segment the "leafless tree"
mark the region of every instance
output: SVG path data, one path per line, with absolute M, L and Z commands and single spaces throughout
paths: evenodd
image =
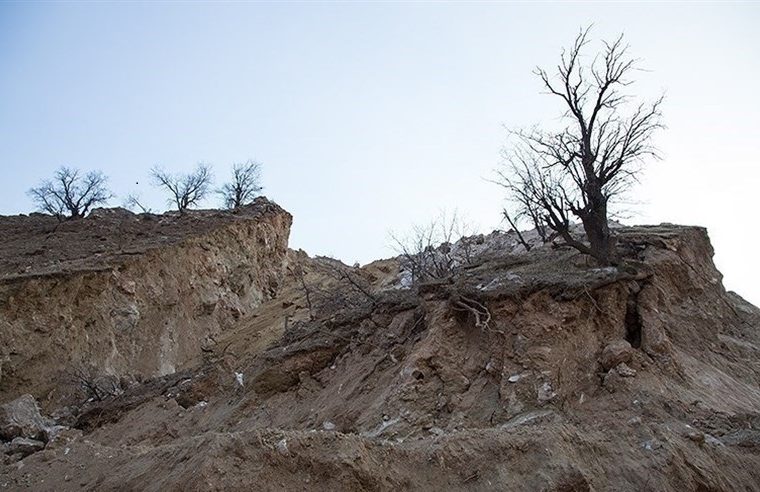
M 172 196 L 169 200 L 170 203 L 174 203 L 178 211 L 181 213 L 185 212 L 188 208 L 195 206 L 209 193 L 213 178 L 211 168 L 208 164 L 199 163 L 194 171 L 188 174 L 181 174 L 173 175 L 158 167 L 153 168 L 151 172 L 155 185 L 164 188 L 170 192 Z
M 391 238 L 397 251 L 401 256 L 405 267 L 410 271 L 413 284 L 438 279 L 450 278 L 458 267 L 469 264 L 472 260 L 472 245 L 468 236 L 471 232 L 467 224 L 454 212 L 450 217 L 443 211 L 438 218 L 425 225 L 414 225 L 409 233 L 404 238 L 392 233 Z
M 325 265 L 327 274 L 340 285 L 344 293 L 344 297 L 358 297 L 372 304 L 376 304 L 377 298 L 372 291 L 372 287 L 370 282 L 360 274 L 360 267 L 356 266 L 348 266 L 339 261 L 332 258 L 325 258 L 323 261 Z
M 245 163 L 233 165 L 233 173 L 231 181 L 224 184 L 218 192 L 222 197 L 226 207 L 231 209 L 239 207 L 251 202 L 262 190 L 261 181 L 261 164 L 252 160 L 250 160 Z
M 299 283 L 299 287 L 303 293 L 311 320 L 334 316 L 340 312 L 371 312 L 371 308 L 378 302 L 370 281 L 363 275 L 359 267 L 352 267 L 344 264 L 336 259 L 325 257 L 318 257 L 310 262 L 310 272 L 306 271 L 303 261 L 299 261 L 293 266 L 292 271 Z M 312 281 L 307 278 L 312 271 L 317 275 L 311 275 Z
M 537 129 L 511 131 L 513 146 L 505 150 L 506 168 L 500 172 L 498 181 L 506 188 L 524 216 L 535 217 L 537 210 L 541 222 L 559 235 L 570 245 L 582 252 L 594 256 L 602 266 L 616 263 L 615 242 L 608 225 L 608 206 L 610 201 L 629 188 L 638 175 L 645 159 L 659 157 L 652 143 L 653 134 L 663 127 L 660 108 L 662 96 L 649 103 L 634 102 L 632 97 L 623 91 L 633 83 L 630 77 L 638 67 L 638 60 L 631 58 L 621 36 L 611 43 L 607 43 L 590 64 L 583 64 L 582 54 L 589 43 L 589 28 L 580 32 L 569 51 L 563 51 L 554 77 L 539 67 L 536 72 L 547 94 L 558 97 L 565 109 L 563 120 L 568 124 L 554 131 Z M 588 244 L 571 236 L 572 218 L 578 218 L 583 226 Z
M 507 207 L 503 208 L 502 213 L 503 219 L 510 225 L 511 229 L 517 236 L 519 241 L 528 252 L 532 249 L 532 244 L 526 240 L 520 228 L 520 224 L 527 221 L 538 236 L 542 243 L 548 242 L 549 238 L 546 225 L 543 218 L 541 209 L 536 206 L 536 204 L 529 200 L 525 200 L 523 195 L 524 187 L 517 190 L 511 190 L 518 203 L 517 212 L 511 212 Z M 496 183 L 502 184 L 509 179 L 501 174 L 501 180 Z
M 36 203 L 39 209 L 56 217 L 60 220 L 67 219 L 76 219 L 84 217 L 93 207 L 107 202 L 113 196 L 106 186 L 107 178 L 101 171 L 92 171 L 82 176 L 78 170 L 62 166 L 56 173 L 52 180 L 45 180 L 37 187 L 30 189 L 28 193 Z
M 143 213 L 151 213 L 152 209 L 146 206 L 142 203 L 139 195 L 135 194 L 129 194 L 124 202 L 124 207 L 131 210 L 137 210 Z

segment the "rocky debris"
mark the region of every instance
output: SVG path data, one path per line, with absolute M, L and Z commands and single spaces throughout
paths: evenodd
M 6 404 L 0 405 L 0 439 L 8 441 L 18 437 L 34 439 L 44 439 L 48 430 L 55 423 L 49 419 L 43 417 L 40 412 L 37 402 L 32 395 L 26 394 Z
M 21 437 L 15 437 L 7 446 L 6 454 L 17 454 L 23 457 L 25 457 L 33 453 L 41 450 L 45 448 L 45 443 L 39 440 Z
M 53 425 L 45 429 L 44 442 L 49 443 L 57 439 L 64 433 L 69 430 L 69 427 L 61 425 Z
M 617 340 L 606 345 L 603 350 L 601 356 L 601 361 L 602 366 L 605 370 L 609 370 L 617 366 L 622 363 L 627 363 L 631 361 L 633 354 L 633 349 L 628 341 L 622 340 Z
M 537 400 L 539 405 L 545 405 L 553 400 L 557 396 L 553 389 L 551 384 L 545 381 L 538 387 L 537 392 Z
M 721 437 L 721 440 L 724 444 L 734 446 L 739 446 L 747 448 L 752 448 L 760 450 L 760 431 L 753 429 L 741 429 Z
M 604 388 L 613 393 L 619 390 L 626 389 L 630 386 L 627 379 L 635 377 L 637 373 L 637 371 L 629 366 L 624 362 L 620 362 L 603 375 L 602 383 Z
M 26 457 L 22 466 L 0 466 L 0 485 L 15 488 L 174 490 L 200 488 L 223 490 L 254 484 L 276 490 L 623 490 L 746 490 L 760 482 L 760 454 L 753 431 L 760 428 L 759 330 L 747 313 L 731 309 L 710 259 L 709 243 L 703 229 L 664 226 L 656 228 L 628 228 L 618 231 L 627 263 L 613 269 L 600 269 L 570 249 L 548 245 L 511 255 L 492 251 L 449 281 L 407 290 L 385 288 L 394 283 L 399 264 L 390 260 L 360 269 L 378 288 L 375 300 L 362 308 L 310 313 L 298 277 L 287 277 L 277 296 L 243 317 L 206 347 L 203 364 L 176 375 L 148 379 L 112 399 L 83 405 L 74 424 L 82 430 L 61 430 L 45 451 Z M 636 312 L 641 318 L 640 352 L 624 345 L 603 361 L 601 348 L 626 335 L 630 283 L 642 270 L 646 276 L 637 294 Z M 492 314 L 488 329 L 475 326 L 474 315 L 452 309 L 452 295 L 468 295 Z M 308 258 L 301 258 L 310 284 L 330 285 Z M 234 373 L 245 374 L 244 388 L 235 382 Z M 139 279 L 129 290 L 141 292 Z
M 289 451 L 286 438 L 283 438 L 276 443 L 276 448 L 278 453 L 283 456 L 287 456 L 289 455 Z
M 53 436 L 46 442 L 45 449 L 48 450 L 57 450 L 61 449 L 65 452 L 66 448 L 71 446 L 72 444 L 83 436 L 83 431 L 78 429 L 74 429 L 67 427 L 63 427 Z
M 322 428 L 326 431 L 332 431 L 336 429 L 336 425 L 333 422 L 329 421 L 324 421 L 322 425 Z
M 621 363 L 617 365 L 614 369 L 621 377 L 632 377 L 636 376 L 637 372 L 636 370 L 628 366 L 625 362 L 621 362 Z
M 687 431 L 686 437 L 696 443 L 700 445 L 705 444 L 706 440 L 706 436 L 704 433 L 697 430 L 692 430 L 688 432 Z

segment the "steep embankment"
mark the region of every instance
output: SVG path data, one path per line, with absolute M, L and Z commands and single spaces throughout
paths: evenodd
M 471 239 L 472 252 L 451 279 L 408 288 L 399 260 L 380 261 L 360 269 L 292 252 L 287 257 L 288 273 L 277 296 L 241 318 L 220 336 L 203 363 L 186 371 L 133 385 L 118 397 L 78 405 L 61 422 L 74 428 L 42 450 L 0 469 L 0 486 L 64 490 L 84 488 L 159 490 L 402 490 L 760 490 L 760 311 L 723 289 L 705 229 L 695 227 L 661 226 L 618 229 L 625 262 L 618 268 L 597 268 L 572 250 L 546 245 L 524 252 L 509 233 Z
M 113 390 L 128 380 L 168 374 L 201 362 L 202 351 L 212 348 L 217 337 L 263 301 L 273 297 L 281 283 L 291 215 L 265 199 L 259 199 L 253 204 L 233 212 L 195 211 L 186 214 L 136 215 L 122 209 L 100 209 L 84 220 L 59 223 L 52 218 L 38 215 L 0 218 L 0 236 L 5 238 L 0 251 L 0 355 L 1 365 L 0 402 L 23 393 L 33 393 L 48 406 L 67 399 L 70 378 L 111 376 Z

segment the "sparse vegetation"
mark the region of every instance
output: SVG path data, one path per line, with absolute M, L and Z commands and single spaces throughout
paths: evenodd
M 106 377 L 99 375 L 93 366 L 82 364 L 76 364 L 70 366 L 65 373 L 70 383 L 84 394 L 85 399 L 97 401 L 102 401 L 108 398 L 119 394 L 120 388 L 115 378 Z
M 232 176 L 232 180 L 224 184 L 218 192 L 222 196 L 225 207 L 232 209 L 248 204 L 262 191 L 261 180 L 261 164 L 250 159 L 247 163 L 233 164 Z
M 498 183 L 505 187 L 517 210 L 514 219 L 527 219 L 540 229 L 542 225 L 560 235 L 567 244 L 597 259 L 601 265 L 615 264 L 617 260 L 615 241 L 608 224 L 608 202 L 627 190 L 636 179 L 646 158 L 658 158 L 652 139 L 654 133 L 663 127 L 660 108 L 662 96 L 650 103 L 633 103 L 633 97 L 623 91 L 633 83 L 630 77 L 638 67 L 638 60 L 630 57 L 622 36 L 611 43 L 604 43 L 604 47 L 591 63 L 584 65 L 582 55 L 589 42 L 589 28 L 580 32 L 570 50 L 563 51 L 555 76 L 540 67 L 535 71 L 547 93 L 560 99 L 565 110 L 563 120 L 568 124 L 554 130 L 538 129 L 509 131 L 513 141 L 511 148 L 505 149 L 505 168 L 498 171 Z M 577 239 L 570 233 L 572 218 L 580 219 L 589 244 Z
M 472 260 L 472 244 L 467 236 L 472 233 L 467 224 L 454 212 L 450 217 L 443 211 L 438 218 L 425 225 L 414 225 L 408 235 L 402 237 L 391 233 L 391 238 L 397 253 L 401 255 L 405 267 L 410 272 L 412 284 L 451 277 L 459 267 L 469 264 Z
M 358 267 L 351 267 L 333 258 L 321 257 L 311 264 L 318 268 L 325 277 L 331 280 L 326 284 L 311 283 L 307 279 L 308 274 L 302 261 L 294 265 L 293 272 L 304 295 L 311 319 L 329 317 L 341 311 L 364 311 L 377 303 L 377 298 L 374 293 L 370 282 L 362 276 Z
M 192 207 L 197 206 L 201 200 L 207 196 L 210 190 L 213 180 L 213 176 L 210 165 L 199 163 L 193 172 L 186 174 L 171 174 L 164 170 L 157 167 L 153 168 L 151 172 L 155 185 L 165 189 L 172 195 L 168 201 L 176 206 L 177 210 L 181 213 Z
M 151 213 L 153 210 L 143 204 L 139 195 L 133 194 L 129 194 L 124 203 L 124 207 L 130 210 L 136 210 L 142 213 Z
M 40 210 L 56 217 L 60 220 L 82 218 L 94 207 L 105 203 L 114 196 L 106 186 L 107 178 L 101 171 L 92 171 L 83 176 L 79 170 L 66 167 L 61 167 L 55 174 L 53 180 L 45 180 L 37 187 L 31 188 L 28 192 Z

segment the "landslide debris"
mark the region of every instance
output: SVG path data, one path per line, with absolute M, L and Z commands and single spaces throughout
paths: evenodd
M 59 422 L 84 435 L 69 437 L 64 450 L 51 445 L 0 468 L 0 487 L 67 490 L 85 489 L 196 490 L 760 490 L 760 351 L 759 310 L 723 288 L 704 228 L 663 225 L 617 229 L 625 260 L 619 267 L 599 268 L 573 250 L 551 243 L 524 251 L 510 232 L 474 237 L 470 260 L 456 267 L 451 278 L 410 287 L 403 260 L 382 260 L 360 268 L 290 250 L 283 258 L 284 276 L 276 295 L 240 317 L 216 339 L 201 361 L 182 370 L 129 385 L 119 394 L 70 406 Z

